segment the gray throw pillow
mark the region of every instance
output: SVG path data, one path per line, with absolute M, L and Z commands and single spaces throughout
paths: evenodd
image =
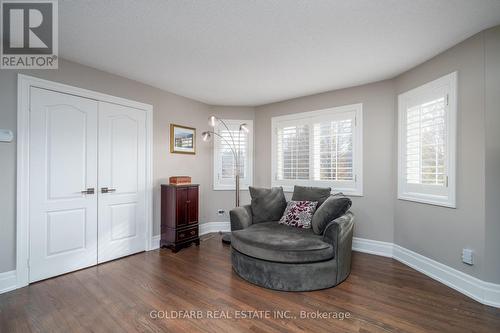
M 331 188 L 311 187 L 297 186 L 297 184 L 294 188 L 293 195 L 291 200 L 296 201 L 314 201 L 318 202 L 317 209 L 321 206 L 326 199 L 330 196 Z
M 311 222 L 314 233 L 318 234 L 322 234 L 329 223 L 339 217 L 343 215 L 348 211 L 352 204 L 352 200 L 342 195 L 331 195 L 328 199 L 324 201 L 323 205 L 319 208 L 318 208 L 314 214 Z
M 286 199 L 284 195 L 282 187 L 275 187 L 270 189 L 262 188 L 249 187 L 251 199 L 251 206 L 253 217 L 253 223 L 276 221 L 280 220 L 287 205 Z

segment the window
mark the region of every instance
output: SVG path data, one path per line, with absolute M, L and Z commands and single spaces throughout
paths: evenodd
M 456 72 L 455 72 L 400 95 L 398 99 L 399 117 L 398 189 L 398 198 L 408 200 L 450 207 L 455 207 L 455 176 L 456 126 Z
M 240 185 L 242 190 L 252 185 L 253 161 L 253 120 L 223 120 L 229 129 L 229 132 L 224 125 L 219 122 L 214 129 L 215 133 L 219 134 L 223 139 L 217 136 L 214 137 L 214 190 L 235 190 L 235 158 L 231 148 L 234 144 L 240 147 Z M 239 126 L 244 123 L 248 126 L 249 132 L 239 131 Z
M 351 195 L 362 195 L 362 104 L 357 104 L 316 111 L 300 113 L 272 118 L 272 186 L 283 186 L 285 190 L 289 191 L 293 190 L 293 185 L 319 186 L 330 187 L 336 191 Z

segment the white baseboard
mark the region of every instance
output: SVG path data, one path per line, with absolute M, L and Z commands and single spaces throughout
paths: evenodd
M 352 249 L 355 251 L 371 254 L 387 257 L 393 257 L 393 243 L 386 242 L 367 239 L 355 237 L 353 239 Z
M 479 280 L 482 284 L 482 288 L 484 292 L 483 299 L 483 301 L 478 301 L 481 303 L 495 307 L 500 308 L 500 285 L 492 283 Z
M 394 258 L 404 264 L 452 288 L 474 299 L 480 303 L 496 307 L 500 307 L 500 285 L 486 282 L 429 258 L 395 244 L 394 245 Z
M 489 283 L 462 272 L 393 243 L 372 240 L 354 237 L 353 242 L 353 250 L 355 251 L 393 258 L 406 265 L 442 283 L 483 304 L 496 307 L 500 307 L 500 284 Z
M 150 250 L 154 250 L 159 248 L 160 246 L 160 235 L 156 235 L 151 238 L 151 246 Z
M 17 288 L 17 279 L 16 270 L 12 270 L 14 271 L 11 271 L 0 273 L 0 294 L 3 293 L 13 290 Z
M 219 232 L 230 232 L 231 230 L 230 226 L 230 222 L 207 222 L 205 223 L 201 223 L 199 226 L 199 236 L 204 235 L 210 233 Z

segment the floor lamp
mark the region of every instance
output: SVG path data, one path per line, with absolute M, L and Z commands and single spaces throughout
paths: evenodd
M 240 202 L 240 177 L 241 149 L 240 145 L 241 141 L 241 132 L 249 133 L 249 129 L 246 123 L 239 124 L 238 135 L 238 140 L 236 144 L 232 131 L 228 127 L 226 123 L 223 120 L 212 115 L 209 118 L 209 125 L 214 128 L 214 130 L 210 131 L 206 131 L 202 133 L 202 139 L 206 142 L 211 140 L 212 136 L 216 136 L 225 142 L 231 150 L 233 154 L 234 158 L 235 193 L 235 206 L 239 208 Z M 219 123 L 223 125 L 227 131 L 229 135 L 230 141 L 219 134 L 215 131 L 215 126 Z M 230 233 L 225 233 L 222 238 L 222 243 L 230 244 Z

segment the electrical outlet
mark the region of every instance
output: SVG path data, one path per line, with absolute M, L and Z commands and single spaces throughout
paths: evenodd
M 0 142 L 12 142 L 13 138 L 13 133 L 11 130 L 5 129 L 0 129 Z
M 218 209 L 217 214 L 220 216 L 225 214 L 225 210 L 223 209 Z
M 462 260 L 465 264 L 472 265 L 473 265 L 473 250 L 464 248 L 462 254 Z

